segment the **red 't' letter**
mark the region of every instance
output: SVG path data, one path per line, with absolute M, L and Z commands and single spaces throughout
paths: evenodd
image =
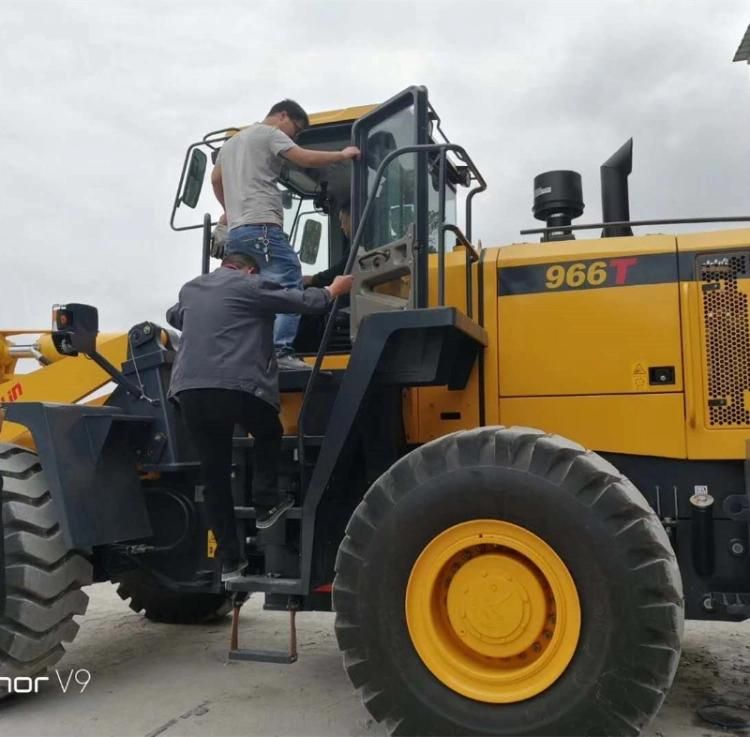
M 625 258 L 610 259 L 610 266 L 615 267 L 615 285 L 622 285 L 626 283 L 628 270 L 637 263 L 638 259 L 635 257 L 629 257 Z

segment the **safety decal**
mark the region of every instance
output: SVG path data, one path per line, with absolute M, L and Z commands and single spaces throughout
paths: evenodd
M 648 374 L 644 362 L 639 362 L 634 365 L 632 370 L 633 388 L 637 391 L 645 391 L 648 386 Z
M 208 529 L 207 538 L 207 558 L 212 559 L 216 557 L 217 548 L 218 546 L 217 540 L 212 529 Z

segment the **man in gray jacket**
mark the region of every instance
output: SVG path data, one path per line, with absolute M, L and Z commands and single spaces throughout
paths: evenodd
M 291 495 L 279 500 L 278 467 L 283 429 L 278 416 L 280 405 L 277 364 L 273 339 L 274 316 L 278 313 L 316 314 L 325 312 L 334 297 L 350 292 L 352 276 L 338 277 L 328 288 L 288 289 L 259 275 L 256 261 L 249 255 L 237 253 L 227 256 L 220 267 L 185 284 L 179 292 L 179 301 L 167 311 L 167 321 L 182 333 L 172 373 L 169 396 L 177 401 L 200 461 L 207 517 L 217 539 L 222 562 L 222 580 L 240 576 L 244 565 L 237 537 L 231 486 L 232 440 L 235 423 L 244 426 L 254 438 L 252 497 L 257 511 L 256 524 L 259 529 L 272 526 L 295 502 Z

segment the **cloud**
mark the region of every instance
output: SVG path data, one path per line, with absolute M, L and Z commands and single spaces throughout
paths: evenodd
M 750 214 L 748 191 L 750 87 L 746 66 L 729 63 L 748 21 L 745 3 L 607 2 L 369 2 L 301 0 L 286 2 L 137 2 L 29 0 L 4 6 L 0 13 L 1 73 L 3 80 L 0 190 L 5 218 L 0 325 L 47 325 L 50 304 L 70 299 L 97 304 L 104 329 L 123 329 L 143 319 L 160 319 L 181 285 L 200 268 L 200 240 L 196 233 L 172 233 L 167 222 L 185 147 L 208 130 L 255 121 L 280 96 L 294 96 L 311 111 L 382 101 L 409 84 L 425 83 L 451 137 L 467 147 L 490 183 L 489 191 L 476 201 L 474 232 L 487 246 L 518 240 L 520 228 L 533 226 L 531 194 L 533 175 L 553 168 L 572 168 L 582 172 L 587 221 L 600 218 L 598 167 L 629 135 L 636 139 L 630 203 L 633 217 Z

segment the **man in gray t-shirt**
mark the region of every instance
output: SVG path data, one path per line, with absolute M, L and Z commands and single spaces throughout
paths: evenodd
M 225 254 L 245 253 L 258 261 L 264 276 L 288 288 L 302 289 L 301 265 L 283 230 L 283 216 L 282 197 L 277 185 L 285 159 L 303 168 L 320 168 L 359 157 L 359 150 L 352 145 L 340 151 L 323 151 L 301 148 L 293 141 L 309 124 L 308 116 L 302 107 L 292 100 L 284 100 L 273 106 L 262 122 L 248 126 L 226 142 L 222 148 L 211 176 L 215 194 L 225 210 L 229 230 Z M 277 315 L 274 328 L 274 341 L 280 369 L 309 369 L 309 365 L 295 357 L 292 346 L 299 322 L 299 315 Z

